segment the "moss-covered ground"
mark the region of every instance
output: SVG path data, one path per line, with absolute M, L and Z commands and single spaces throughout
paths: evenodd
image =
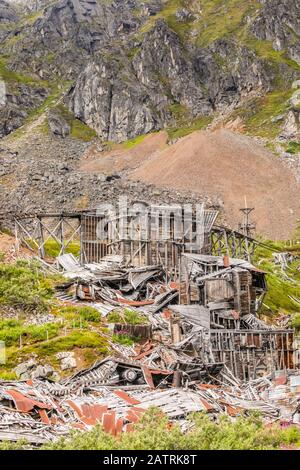
M 58 364 L 56 353 L 64 351 L 75 351 L 81 367 L 90 365 L 97 360 L 109 354 L 109 341 L 125 345 L 132 345 L 140 340 L 127 335 L 113 335 L 107 327 L 109 323 L 124 323 L 135 325 L 146 323 L 146 319 L 137 313 L 125 308 L 123 313 L 112 312 L 108 320 L 104 320 L 99 312 L 88 305 L 67 305 L 59 301 L 55 295 L 55 287 L 66 280 L 58 276 L 45 275 L 36 261 L 19 261 L 14 264 L 6 264 L 0 261 L 0 341 L 4 341 L 6 348 L 6 363 L 0 366 L 0 379 L 12 379 L 16 378 L 13 371 L 17 364 L 33 357 L 42 363 L 47 363 L 57 368 Z M 38 317 L 47 314 L 49 319 L 48 323 L 36 324 L 28 323 L 28 318 Z M 15 318 L 10 318 L 13 311 Z

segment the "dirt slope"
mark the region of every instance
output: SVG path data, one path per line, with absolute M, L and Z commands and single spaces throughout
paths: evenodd
M 113 149 L 105 152 L 99 152 L 96 145 L 90 147 L 86 153 L 79 170 L 90 172 L 96 172 L 111 173 L 134 168 L 154 156 L 157 152 L 167 148 L 167 141 L 168 137 L 166 132 L 160 132 L 147 135 L 139 144 L 129 148 L 121 144 L 119 145 L 115 145 Z
M 29 258 L 33 256 L 33 253 L 29 250 L 21 246 L 18 252 L 16 251 L 15 238 L 7 234 L 5 234 L 0 231 L 0 261 L 4 261 L 8 263 L 13 262 L 18 258 Z
M 138 169 L 132 170 L 130 177 L 134 179 L 160 186 L 193 191 L 209 195 L 218 195 L 224 203 L 224 208 L 229 222 L 235 227 L 240 219 L 239 209 L 244 206 L 244 196 L 246 196 L 248 205 L 256 208 L 254 217 L 257 224 L 257 230 L 265 236 L 275 239 L 291 237 L 300 217 L 300 185 L 290 170 L 271 153 L 253 139 L 227 130 L 223 129 L 212 132 L 204 131 L 196 132 L 180 140 L 175 144 L 155 154 L 144 162 Z

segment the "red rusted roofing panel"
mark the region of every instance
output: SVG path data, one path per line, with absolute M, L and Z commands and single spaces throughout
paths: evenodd
M 51 421 L 48 416 L 45 410 L 46 409 L 39 409 L 38 411 L 42 422 L 45 424 L 50 425 L 52 424 Z
M 109 408 L 105 405 L 103 405 L 95 404 L 93 407 L 93 415 L 96 419 L 98 422 L 102 422 L 103 417 L 104 413 L 106 413 L 108 409 Z
M 67 400 L 66 402 L 77 414 L 80 418 L 83 417 L 83 413 L 80 406 L 79 406 L 71 400 Z
M 211 411 L 215 411 L 215 408 L 206 401 L 205 399 L 201 398 L 200 399 L 201 403 L 202 403 L 206 410 L 206 411 L 210 412 Z
M 130 356 L 134 358 L 133 359 L 137 361 L 143 358 L 148 356 L 148 355 L 152 354 L 152 353 L 154 349 L 154 346 L 152 349 L 145 351 L 136 356 Z
M 150 388 L 154 389 L 155 387 L 153 381 L 152 375 L 148 367 L 144 366 L 143 365 L 142 369 L 144 376 L 145 379 L 147 384 L 148 384 Z
M 162 370 L 158 369 L 150 369 L 148 370 L 152 373 L 150 374 L 159 375 L 172 375 L 173 373 L 173 371 Z
M 71 426 L 75 429 L 84 430 L 86 429 L 83 423 L 71 423 Z
M 127 305 L 132 306 L 140 307 L 154 304 L 154 300 L 136 301 L 125 299 L 118 297 L 117 300 L 119 303 Z
M 123 430 L 124 423 L 124 419 L 123 418 L 119 418 L 116 423 L 116 435 L 121 434 Z
M 106 413 L 103 416 L 103 428 L 105 432 L 110 433 L 114 435 L 116 434 L 116 421 L 115 423 L 116 413 L 113 411 Z
M 200 390 L 215 389 L 219 389 L 222 388 L 218 385 L 206 384 L 197 384 L 197 386 Z
M 231 311 L 232 316 L 235 320 L 239 320 L 240 318 L 240 314 L 234 310 Z
M 127 423 L 129 424 L 126 424 L 123 430 L 125 431 L 123 432 L 132 432 L 134 429 L 134 427 L 132 423 Z
M 127 420 L 133 423 L 135 423 L 139 421 L 145 412 L 146 410 L 142 411 L 138 411 L 138 410 L 133 408 L 128 410 L 126 417 Z
M 17 410 L 21 412 L 27 412 L 31 411 L 34 407 L 37 407 L 41 409 L 52 409 L 52 407 L 51 406 L 37 401 L 33 399 L 27 397 L 20 392 L 15 390 L 6 390 L 5 392 L 12 397 L 14 403 Z
M 287 377 L 286 375 L 282 375 L 277 377 L 274 379 L 274 382 L 276 386 L 279 385 L 286 385 L 287 383 Z
M 220 400 L 219 403 L 225 405 L 226 411 L 227 412 L 229 416 L 234 417 L 238 416 L 244 410 L 240 407 L 231 405 L 226 402 L 222 400 Z
M 140 404 L 140 401 L 130 396 L 125 392 L 122 390 L 114 390 L 113 393 L 131 405 L 135 405 Z

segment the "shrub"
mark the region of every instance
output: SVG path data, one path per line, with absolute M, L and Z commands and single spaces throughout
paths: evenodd
M 13 265 L 8 265 L 0 262 L 0 304 L 22 309 L 26 311 L 38 311 L 42 312 L 48 310 L 49 300 L 53 297 L 54 291 L 55 277 L 45 277 L 39 270 L 39 265 L 23 261 L 18 261 Z
M 137 312 L 129 309 L 123 309 L 125 310 L 121 313 L 117 312 L 114 311 L 109 314 L 107 318 L 108 323 L 117 323 L 135 325 L 146 324 L 148 323 L 148 319 L 144 316 Z
M 60 309 L 56 311 L 57 314 L 64 317 L 67 320 L 80 320 L 80 317 L 83 321 L 88 322 L 97 323 L 101 322 L 101 315 L 97 310 L 92 307 L 86 306 L 79 306 L 81 307 L 73 306 L 68 306 Z
M 39 345 L 34 351 L 40 356 L 50 356 L 62 351 L 72 351 L 75 347 L 82 348 L 95 348 L 99 353 L 105 355 L 108 351 L 108 346 L 107 339 L 97 333 L 89 331 L 83 330 L 79 331 L 75 330 L 66 336 L 53 339 L 49 341 Z
M 300 313 L 296 313 L 293 317 L 291 321 L 291 326 L 297 330 L 298 331 L 300 331 Z
M 131 346 L 140 341 L 140 338 L 136 337 L 133 337 L 128 334 L 124 333 L 118 333 L 120 334 L 115 334 L 112 336 L 112 340 L 115 344 L 116 343 L 126 346 Z
M 24 325 L 20 322 L 16 320 L 5 320 L 0 322 L 0 341 L 4 341 L 7 347 L 19 344 L 20 336 L 22 336 L 23 343 L 32 343 L 40 341 L 46 341 L 48 332 L 48 339 L 56 337 L 61 326 L 55 323 L 51 323 L 40 325 Z
M 133 432 L 123 434 L 117 438 L 105 433 L 100 426 L 96 427 L 89 432 L 73 432 L 70 437 L 61 439 L 56 442 L 45 445 L 43 449 L 68 450 L 186 450 L 248 450 L 279 449 L 283 446 L 292 446 L 299 447 L 300 443 L 300 429 L 294 426 L 283 430 L 276 424 L 266 427 L 260 417 L 254 414 L 248 417 L 242 416 L 233 421 L 228 416 L 221 416 L 218 422 L 212 421 L 207 414 L 200 413 L 194 414 L 191 418 L 193 425 L 190 431 L 184 434 L 177 423 L 170 427 L 167 418 L 158 410 L 152 409 L 146 413 L 140 423 L 136 424 Z

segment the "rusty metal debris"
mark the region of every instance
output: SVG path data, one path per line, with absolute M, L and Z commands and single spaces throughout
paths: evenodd
M 77 374 L 64 383 L 60 384 L 36 380 L 32 382 L 0 382 L 0 440 L 14 440 L 27 439 L 30 443 L 38 445 L 68 434 L 71 429 L 88 430 L 98 424 L 102 424 L 104 430 L 114 435 L 131 430 L 133 425 L 140 420 L 149 407 L 158 407 L 171 421 L 175 421 L 184 427 L 187 417 L 192 413 L 198 411 L 209 413 L 212 417 L 224 412 L 233 418 L 251 410 L 258 410 L 266 422 L 279 422 L 283 424 L 300 423 L 299 405 L 300 375 L 279 371 L 276 375 L 261 378 L 244 383 L 235 379 L 229 371 L 225 370 L 219 380 L 206 383 L 196 382 L 184 388 L 152 388 L 147 384 L 139 385 L 135 383 L 126 386 L 114 385 L 117 369 L 126 364 L 108 359 L 88 370 Z M 129 371 L 137 370 L 131 363 L 127 371 L 127 383 L 131 381 L 135 374 L 130 375 Z M 145 378 L 149 372 L 153 377 L 158 371 L 143 372 L 139 369 L 139 376 Z M 158 372 L 161 377 L 163 371 Z
M 187 416 L 196 410 L 208 413 L 214 417 L 223 412 L 233 418 L 251 410 L 259 410 L 266 422 L 300 423 L 299 407 L 300 395 L 300 374 L 296 369 L 294 357 L 295 352 L 293 331 L 268 325 L 256 316 L 267 289 L 265 274 L 246 261 L 227 257 L 184 253 L 181 258 L 180 269 L 175 279 L 162 264 L 138 267 L 131 266 L 121 255 L 104 256 L 99 262 L 81 265 L 72 255 L 62 255 L 57 260 L 57 269 L 61 270 L 67 281 L 59 288 L 58 297 L 66 302 L 87 303 L 97 309 L 104 318 L 113 310 L 121 314 L 129 309 L 147 320 L 141 325 L 114 324 L 114 332 L 121 332 L 123 327 L 133 335 L 137 334 L 144 340 L 133 348 L 109 342 L 113 355 L 57 383 L 38 380 L 26 382 L 0 382 L 0 439 L 18 440 L 24 438 L 37 445 L 67 434 L 72 429 L 86 430 L 97 424 L 102 424 L 104 430 L 114 435 L 131 430 L 150 406 L 157 406 L 171 421 L 176 421 L 185 429 Z
M 115 325 L 115 332 L 120 332 L 124 328 L 132 333 L 140 331 L 140 337 L 153 342 L 153 353 L 145 355 L 151 367 L 176 371 L 180 370 L 194 379 L 205 375 L 205 370 L 215 374 L 226 364 L 235 377 L 247 381 L 284 369 L 294 370 L 295 364 L 294 355 L 295 351 L 293 330 L 281 326 L 277 328 L 264 322 L 258 318 L 257 313 L 267 290 L 265 273 L 253 266 L 250 262 L 225 256 L 215 256 L 193 253 L 183 253 L 181 257 L 180 270 L 177 274 L 177 280 L 161 265 L 153 266 L 133 267 L 120 255 L 109 255 L 104 257 L 97 263 L 80 265 L 73 255 L 61 255 L 57 261 L 63 270 L 64 276 L 71 281 L 63 286 L 63 292 L 67 295 L 72 292 L 66 300 L 77 302 L 87 301 L 105 315 L 114 310 L 120 312 L 127 308 L 140 314 L 147 319 L 149 326 Z M 185 379 L 184 373 L 181 378 L 181 385 Z

